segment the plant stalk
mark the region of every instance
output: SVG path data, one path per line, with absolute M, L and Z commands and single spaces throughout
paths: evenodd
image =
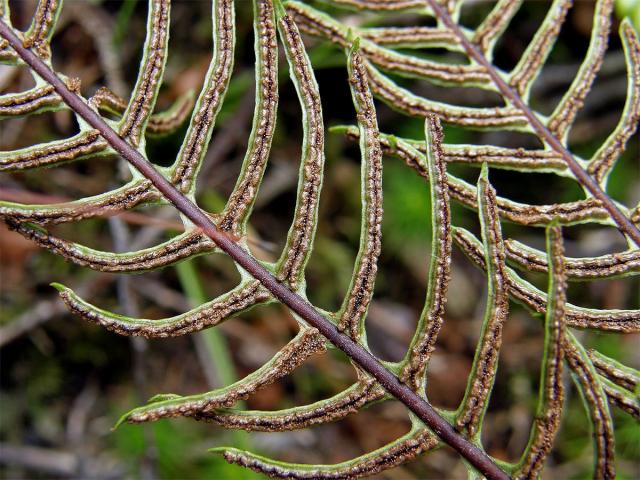
M 78 95 L 72 92 L 56 74 L 37 56 L 24 46 L 13 30 L 4 21 L 0 20 L 0 35 L 5 38 L 16 52 L 40 77 L 49 82 L 70 108 L 101 133 L 107 142 L 156 187 L 175 207 L 195 224 L 240 266 L 263 284 L 273 295 L 321 333 L 333 344 L 344 352 L 358 365 L 378 381 L 387 391 L 404 404 L 444 442 L 456 450 L 472 465 L 488 479 L 505 480 L 510 477 L 497 466 L 487 454 L 460 434 L 424 399 L 402 382 L 371 354 L 348 336 L 342 333 L 327 319 L 320 314 L 310 303 L 281 283 L 264 267 L 225 233 L 220 231 L 206 213 L 174 187 L 146 158 L 123 139 Z
M 520 109 L 538 135 L 555 151 L 560 154 L 570 170 L 581 185 L 587 189 L 593 196 L 599 200 L 621 230 L 631 238 L 636 245 L 640 247 L 640 230 L 620 210 L 606 193 L 602 189 L 598 183 L 575 159 L 571 153 L 549 129 L 542 123 L 531 109 L 522 99 L 519 94 L 512 89 L 498 73 L 480 50 L 466 36 L 460 28 L 453 20 L 443 5 L 436 0 L 425 0 L 427 4 L 441 21 L 457 36 L 467 55 L 485 68 L 487 73 L 502 95 L 514 105 Z

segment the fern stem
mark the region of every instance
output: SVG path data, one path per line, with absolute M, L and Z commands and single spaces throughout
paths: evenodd
M 160 191 L 174 206 L 194 223 L 239 265 L 259 281 L 279 300 L 290 308 L 308 323 L 316 328 L 333 344 L 345 353 L 364 370 L 371 375 L 389 392 L 420 418 L 442 440 L 457 451 L 472 465 L 488 479 L 509 479 L 508 475 L 498 467 L 488 455 L 461 435 L 423 399 L 386 368 L 370 353 L 348 336 L 338 331 L 336 327 L 309 303 L 280 282 L 245 250 L 227 235 L 219 230 L 208 215 L 176 188 L 147 160 L 114 131 L 98 114 L 87 105 L 79 95 L 73 93 L 43 61 L 23 45 L 21 40 L 4 21 L 0 19 L 0 33 L 18 54 L 38 75 L 51 84 L 69 107 L 101 133 L 105 140 Z
M 561 156 L 574 176 L 589 193 L 599 200 L 621 230 L 629 236 L 637 246 L 640 246 L 640 230 L 620 210 L 606 193 L 602 189 L 596 180 L 575 160 L 573 156 L 561 142 L 538 118 L 517 92 L 508 85 L 477 46 L 469 40 L 444 7 L 435 0 L 425 0 L 427 5 L 432 9 L 435 14 L 459 39 L 460 43 L 469 57 L 485 68 L 487 73 L 503 96 L 519 109 L 542 140 Z

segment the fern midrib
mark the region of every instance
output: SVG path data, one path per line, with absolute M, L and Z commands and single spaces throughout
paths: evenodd
M 439 19 L 457 36 L 467 55 L 485 68 L 487 73 L 502 95 L 514 105 L 519 108 L 537 134 L 555 151 L 561 156 L 580 184 L 599 200 L 621 230 L 625 233 L 640 247 L 640 230 L 625 216 L 601 187 L 575 159 L 571 153 L 549 129 L 540 121 L 532 110 L 519 95 L 507 84 L 494 67 L 483 54 L 466 36 L 460 27 L 451 17 L 445 8 L 435 0 L 425 0 Z
M 496 465 L 488 455 L 461 435 L 425 400 L 404 384 L 376 358 L 348 336 L 338 331 L 334 325 L 320 314 L 310 303 L 281 283 L 263 266 L 227 235 L 219 230 L 208 215 L 182 193 L 170 182 L 138 151 L 122 138 L 78 95 L 72 92 L 44 62 L 26 47 L 4 20 L 0 19 L 0 35 L 6 39 L 18 54 L 39 76 L 52 85 L 68 106 L 101 133 L 105 140 L 160 191 L 173 205 L 196 225 L 239 265 L 260 282 L 277 298 L 317 329 L 333 344 L 345 353 L 431 428 L 443 441 L 456 450 L 471 464 L 489 479 L 509 479 L 508 475 Z

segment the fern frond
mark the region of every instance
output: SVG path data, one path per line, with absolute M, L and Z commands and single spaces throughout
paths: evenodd
M 55 224 L 79 221 L 83 219 L 105 216 L 130 209 L 145 202 L 160 202 L 162 197 L 153 187 L 150 181 L 136 178 L 121 187 L 107 192 L 73 201 L 55 204 L 35 205 L 27 205 L 14 202 L 0 201 L 0 216 L 20 223 L 30 222 L 40 225 Z
M 434 449 L 438 444 L 437 438 L 427 429 L 418 427 L 402 437 L 370 453 L 346 462 L 334 465 L 305 465 L 277 462 L 268 458 L 240 450 L 219 448 L 210 451 L 223 455 L 226 461 L 237 464 L 274 478 L 309 479 L 352 479 L 375 474 L 406 462 L 421 454 Z
M 473 33 L 472 42 L 478 46 L 490 61 L 493 57 L 493 50 L 497 41 L 505 30 L 512 19 L 522 5 L 523 0 L 498 0 L 491 11 Z
M 340 310 L 336 313 L 338 330 L 347 331 L 353 339 L 360 339 L 365 333 L 365 317 L 373 295 L 374 284 L 378 268 L 377 263 L 381 251 L 382 221 L 382 157 L 375 109 L 367 81 L 367 76 L 359 46 L 359 40 L 355 40 L 348 56 L 349 75 L 353 100 L 356 110 L 360 133 L 360 149 L 362 153 L 361 192 L 362 214 L 360 236 L 360 245 L 353 271 L 352 279 Z
M 368 66 L 372 91 L 391 108 L 400 112 L 414 117 L 423 118 L 429 115 L 436 115 L 445 122 L 477 129 L 486 129 L 507 128 L 516 131 L 529 131 L 526 119 L 518 110 L 511 107 L 497 107 L 475 108 L 461 107 L 431 100 L 415 95 L 405 88 L 399 86 L 388 77 L 380 72 L 374 65 Z
M 16 117 L 43 113 L 50 111 L 55 111 L 66 108 L 60 97 L 51 85 L 40 85 L 24 92 L 0 95 L 0 120 L 11 117 Z M 66 79 L 67 85 L 73 91 L 79 92 L 80 82 L 76 79 Z
M 413 49 L 432 48 L 445 48 L 455 52 L 460 50 L 457 38 L 451 32 L 446 29 L 437 27 L 419 27 L 376 27 L 359 29 L 359 32 L 363 38 L 381 46 L 389 46 L 397 48 L 409 48 Z M 316 29 L 310 24 L 304 27 L 309 31 L 313 31 L 316 36 L 322 35 L 321 29 Z
M 572 371 L 572 377 L 579 390 L 589 416 L 594 447 L 594 478 L 604 478 L 611 479 L 615 478 L 615 439 L 613 422 L 608 406 L 606 394 L 599 381 L 594 366 L 589 360 L 584 349 L 572 334 L 568 333 L 564 347 L 568 365 Z
M 611 18 L 613 11 L 613 0 L 597 0 L 590 43 L 584 60 L 577 74 L 569 88 L 549 118 L 547 124 L 551 132 L 565 145 L 569 130 L 578 112 L 582 107 L 600 68 L 606 51 L 611 24 Z
M 530 150 L 500 147 L 463 144 L 445 145 L 443 147 L 443 154 L 446 162 L 480 166 L 485 163 L 494 168 L 529 172 L 554 173 L 558 175 L 567 175 L 566 165 L 556 153 L 545 150 Z M 381 133 L 381 141 L 386 153 L 390 156 L 394 156 L 402 159 L 421 176 L 428 178 L 421 170 L 422 160 L 411 151 L 407 150 L 404 146 L 409 146 L 423 154 L 426 154 L 426 147 L 424 142 Z M 349 138 L 357 140 L 360 134 L 354 126 L 336 126 L 331 128 L 331 132 L 344 134 Z
M 71 242 L 55 237 L 45 230 L 34 225 L 7 220 L 9 227 L 43 247 L 55 253 L 76 264 L 100 271 L 116 273 L 138 273 L 165 267 L 195 256 L 214 251 L 216 245 L 200 232 L 196 231 L 189 231 L 175 237 L 170 240 L 152 247 L 134 252 L 116 253 L 92 249 L 75 242 Z
M 603 255 L 596 257 L 586 257 L 574 258 L 566 257 L 565 264 L 567 278 L 574 280 L 591 280 L 631 275 L 637 275 L 640 271 L 640 251 L 634 249 L 623 252 Z M 547 260 L 540 251 L 512 239 L 507 239 L 505 245 L 508 259 L 510 263 L 520 270 L 527 271 L 548 272 Z
M 232 231 L 242 236 L 245 232 L 247 222 L 257 195 L 258 189 L 266 168 L 276 121 L 278 98 L 278 51 L 275 21 L 275 14 L 272 3 L 267 2 L 254 2 L 254 24 L 256 67 L 256 103 L 252 128 L 249 138 L 248 147 L 239 177 L 223 211 L 218 225 L 224 231 Z
M 624 152 L 627 143 L 636 131 L 640 122 L 640 41 L 637 33 L 626 18 L 620 25 L 620 31 L 627 68 L 627 93 L 625 105 L 619 122 L 614 130 L 589 162 L 587 171 L 597 179 L 601 184 L 606 185 L 608 176 L 620 155 Z
M 178 336 L 197 331 L 216 325 L 232 316 L 268 300 L 270 296 L 257 280 L 247 280 L 228 292 L 219 296 L 215 299 L 180 315 L 156 320 L 127 317 L 97 307 L 83 300 L 69 288 L 59 284 L 53 284 L 59 291 L 61 298 L 72 312 L 89 322 L 95 323 L 122 335 L 129 335 L 149 337 L 161 337 Z
M 353 35 L 361 37 L 361 52 L 369 61 L 383 69 L 391 71 L 410 78 L 423 78 L 447 85 L 465 84 L 479 86 L 483 86 L 490 81 L 483 68 L 475 65 L 449 64 L 427 60 L 399 53 L 394 50 L 382 47 L 370 41 L 356 29 L 352 29 Z M 320 34 L 343 47 L 348 47 L 350 31 L 347 27 L 323 13 L 305 4 L 290 0 L 286 5 L 295 22 L 304 29 L 316 34 Z
M 102 156 L 114 153 L 96 130 L 89 130 L 66 139 L 54 141 L 44 144 L 6 152 L 0 152 L 0 172 L 12 172 L 47 167 L 59 166 L 69 162 L 82 160 L 97 156 Z
M 274 411 L 259 411 L 220 409 L 200 413 L 194 417 L 199 420 L 211 421 L 225 428 L 238 428 L 250 431 L 284 431 L 295 430 L 337 421 L 351 414 L 356 413 L 367 405 L 384 399 L 388 394 L 370 377 L 360 374 L 361 379 L 341 392 L 329 398 L 311 404 Z
M 568 326 L 581 329 L 589 329 L 630 333 L 640 333 L 640 310 L 617 310 L 595 309 L 586 308 L 567 303 L 564 307 Z M 548 294 L 540 290 L 517 274 L 514 270 L 507 267 L 507 275 L 510 294 L 513 299 L 526 307 L 532 312 L 545 315 L 547 311 Z M 460 227 L 453 227 L 453 239 L 472 262 L 484 271 L 486 266 L 481 242 L 470 232 Z
M 147 36 L 145 40 L 142 60 L 136 82 L 129 102 L 121 120 L 118 124 L 117 129 L 121 137 L 127 140 L 134 146 L 138 147 L 152 113 L 160 87 L 167 56 L 170 6 L 170 0 L 155 0 L 150 3 L 147 24 Z
M 591 87 L 602 62 L 611 23 L 612 0 L 598 1 L 590 45 L 585 59 L 569 89 L 549 119 L 537 114 L 527 105 L 529 89 L 541 67 L 559 31 L 558 27 L 568 8 L 568 3 L 558 0 L 554 4 L 530 46 L 530 53 L 536 50 L 536 55 L 525 55 L 520 64 L 512 73 L 515 86 L 505 81 L 507 75 L 491 65 L 484 52 L 470 41 L 464 29 L 457 24 L 455 18 L 434 0 L 426 0 L 440 22 L 457 36 L 471 64 L 483 69 L 489 80 L 480 82 L 460 76 L 457 81 L 466 86 L 475 86 L 499 92 L 503 96 L 506 106 L 483 112 L 486 116 L 482 121 L 470 120 L 468 116 L 479 112 L 463 108 L 457 112 L 451 110 L 454 106 L 435 105 L 430 101 L 416 96 L 373 70 L 371 74 L 373 91 L 387 102 L 411 115 L 424 116 L 432 112 L 434 108 L 439 109 L 445 120 L 468 126 L 498 128 L 505 127 L 518 129 L 536 134 L 549 150 L 555 151 L 564 161 L 574 177 L 590 196 L 583 204 L 573 205 L 575 209 L 603 208 L 603 216 L 610 216 L 636 243 L 640 245 L 640 233 L 629 219 L 629 212 L 612 202 L 597 183 L 585 169 L 585 164 L 571 154 L 566 147 L 566 134 Z M 331 28 L 331 22 L 318 13 L 312 12 L 292 1 L 288 4 L 305 18 L 301 22 L 313 23 L 312 34 L 323 33 L 326 38 L 337 44 L 342 42 L 338 27 Z M 398 75 L 406 70 L 401 61 L 385 67 Z M 570 222 L 586 220 L 568 212 L 552 212 L 570 215 Z M 496 120 L 506 115 L 510 120 L 504 122 Z M 371 60 L 376 63 L 374 51 Z
M 170 134 L 176 131 L 187 119 L 189 114 L 193 108 L 194 104 L 193 92 L 189 91 L 176 100 L 176 101 L 170 108 L 163 112 L 152 114 L 148 119 L 145 132 L 148 136 L 161 136 Z M 114 115 L 125 116 L 128 104 L 125 100 L 105 87 L 101 87 L 88 101 L 102 112 L 110 113 Z
M 175 163 L 171 170 L 171 178 L 173 183 L 178 185 L 181 191 L 193 195 L 195 187 L 194 182 L 205 155 L 206 151 L 205 145 L 210 141 L 217 115 L 222 105 L 229 83 L 233 66 L 233 56 L 235 44 L 235 21 L 233 0 L 213 0 L 212 5 L 212 14 L 214 45 L 214 53 L 200 94 L 196 102 L 195 108 L 184 140 Z
M 3 38 L 0 41 L 0 63 L 5 64 L 16 64 L 18 61 L 18 56 L 11 48 L 8 41 Z M 8 24 L 10 24 L 10 10 L 8 0 L 0 0 L 0 18 Z
M 621 387 L 633 392 L 637 389 L 640 384 L 640 371 L 633 369 L 622 364 L 613 359 L 606 356 L 595 350 L 590 350 L 586 353 L 599 374 Z
M 424 8 L 424 2 L 417 0 L 322 0 L 328 3 L 332 3 L 341 6 L 363 10 L 378 11 L 398 11 Z
M 546 17 L 522 56 L 518 63 L 509 74 L 508 84 L 525 100 L 528 99 L 531 87 L 540 73 L 543 66 L 554 45 L 563 25 L 572 2 L 569 0 L 555 0 L 550 7 Z
M 487 165 L 485 164 L 478 182 L 478 195 L 480 206 L 480 217 L 487 270 L 488 286 L 487 304 L 480 337 L 464 397 L 456 417 L 456 427 L 472 438 L 477 439 L 480 433 L 479 427 L 487 407 L 490 393 L 496 376 L 498 357 L 502 341 L 502 329 L 509 312 L 508 293 L 508 285 L 505 261 L 505 253 L 501 229 L 496 210 L 496 198 L 495 191 L 489 183 Z
M 286 247 L 276 266 L 276 277 L 282 282 L 289 284 L 295 292 L 303 282 L 304 269 L 311 254 L 316 227 L 320 193 L 324 167 L 324 128 L 319 90 L 310 61 L 307 55 L 297 27 L 291 17 L 280 7 L 277 12 L 278 29 L 290 67 L 290 74 L 298 95 L 303 113 L 302 118 L 304 129 L 300 170 L 296 205 L 293 220 L 287 236 Z
M 451 244 L 451 215 L 446 181 L 447 173 L 442 151 L 443 132 L 440 124 L 436 117 L 427 117 L 425 129 L 428 148 L 427 167 L 430 178 L 430 188 L 432 211 L 432 252 L 426 298 L 423 311 L 420 316 L 417 329 L 412 340 L 401 370 L 400 379 L 417 391 L 423 391 L 425 371 L 434 349 L 437 337 L 444 320 L 444 311 L 448 286 L 450 278 Z
M 530 436 L 530 440 L 514 473 L 514 478 L 535 478 L 543 467 L 543 463 L 553 444 L 554 438 L 559 428 L 564 396 L 564 389 L 562 379 L 563 360 L 564 356 L 565 322 L 566 283 L 564 271 L 562 235 L 560 227 L 552 224 L 547 230 L 547 238 L 548 260 L 550 265 L 548 294 L 549 299 L 545 321 L 544 353 L 542 367 L 538 405 Z
M 544 226 L 555 220 L 564 225 L 592 222 L 611 225 L 612 221 L 607 212 L 596 199 L 592 198 L 572 202 L 544 205 L 532 205 L 515 202 L 503 197 L 497 197 L 496 201 L 498 214 L 509 221 L 525 225 Z M 391 141 L 387 141 L 383 135 L 380 141 L 385 153 L 401 158 L 421 176 L 426 179 L 430 178 L 426 167 L 425 156 L 410 143 L 396 137 Z M 461 204 L 474 210 L 478 208 L 477 192 L 471 185 L 460 178 L 448 175 L 447 180 L 450 196 Z
M 608 398 L 609 402 L 639 421 L 640 421 L 640 399 L 637 394 L 620 387 L 606 378 L 599 380 Z
M 127 413 L 119 420 L 118 425 L 123 422 L 138 423 L 157 420 L 163 418 L 181 416 L 190 416 L 199 420 L 211 417 L 215 418 L 216 408 L 231 406 L 237 402 L 248 398 L 256 392 L 290 373 L 310 357 L 325 350 L 325 341 L 316 329 L 303 327 L 293 339 L 266 363 L 253 373 L 233 384 L 207 393 L 183 397 L 171 394 L 152 398 L 147 405 L 135 409 Z
M 256 98 L 251 131 L 241 171 L 221 213 L 206 213 L 194 203 L 198 176 L 233 74 L 236 28 L 234 0 L 212 0 L 213 53 L 198 99 L 188 92 L 164 112 L 154 113 L 168 52 L 170 0 L 150 0 L 142 58 L 134 88 L 127 100 L 102 87 L 88 101 L 79 96 L 80 81 L 64 77 L 60 86 L 51 72 L 51 40 L 63 1 L 40 0 L 28 30 L 17 34 L 17 42 L 4 33 L 10 20 L 7 0 L 0 0 L 0 62 L 15 65 L 29 64 L 37 73 L 33 89 L 0 96 L 0 118 L 25 117 L 49 111 L 70 110 L 78 121 L 80 132 L 69 138 L 0 153 L 0 171 L 20 172 L 120 154 L 131 163 L 131 180 L 113 190 L 60 204 L 30 205 L 0 201 L 0 216 L 17 232 L 74 263 L 105 272 L 141 273 L 205 254 L 230 253 L 242 278 L 237 286 L 181 315 L 155 320 L 120 315 L 94 306 L 70 289 L 57 284 L 62 299 L 77 316 L 123 335 L 155 337 L 179 336 L 212 327 L 255 306 L 278 302 L 290 307 L 299 333 L 256 371 L 233 384 L 197 395 L 161 394 L 122 416 L 119 422 L 139 423 L 182 416 L 224 427 L 257 431 L 286 431 L 334 422 L 375 403 L 397 397 L 410 408 L 411 431 L 377 450 L 336 465 L 288 464 L 232 448 L 213 449 L 228 461 L 279 478 L 353 478 L 374 474 L 411 460 L 446 443 L 457 449 L 481 473 L 493 479 L 506 477 L 483 449 L 481 433 L 495 378 L 510 297 L 544 319 L 545 342 L 537 410 L 526 449 L 518 463 L 499 465 L 519 479 L 538 477 L 558 431 L 563 404 L 562 368 L 566 360 L 593 427 L 596 477 L 615 477 L 613 425 L 607 402 L 640 419 L 639 373 L 596 352 L 587 352 L 570 329 L 585 329 L 625 333 L 640 332 L 640 311 L 587 308 L 566 302 L 566 280 L 600 280 L 640 273 L 640 234 L 634 224 L 640 217 L 640 207 L 628 208 L 605 194 L 608 177 L 637 128 L 640 111 L 640 41 L 627 20 L 619 27 L 629 76 L 625 109 L 614 131 L 590 159 L 581 158 L 568 150 L 567 137 L 602 65 L 612 21 L 613 0 L 597 0 L 589 47 L 578 73 L 550 116 L 540 114 L 529 105 L 532 86 L 542 73 L 572 4 L 566 0 L 555 0 L 515 68 L 504 72 L 492 63 L 495 48 L 523 1 L 499 0 L 475 29 L 460 25 L 461 0 L 324 0 L 334 7 L 383 13 L 393 11 L 434 18 L 436 26 L 374 27 L 325 13 L 321 6 L 294 1 L 253 0 Z M 321 311 L 306 301 L 306 266 L 313 251 L 325 165 L 325 130 L 320 92 L 303 36 L 305 32 L 344 50 L 357 125 L 333 129 L 360 143 L 360 241 L 348 289 L 336 312 Z M 382 362 L 369 353 L 364 323 L 372 301 L 382 246 L 383 154 L 400 159 L 430 185 L 432 231 L 430 268 L 425 303 L 408 351 L 400 363 Z M 488 279 L 487 305 L 464 398 L 457 410 L 436 412 L 426 401 L 426 372 L 444 321 L 453 240 Z M 273 263 L 257 261 L 248 248 L 249 221 L 270 156 L 278 109 L 278 37 L 301 108 L 303 133 L 296 203 L 284 248 Z M 120 213 L 142 205 L 172 201 L 183 214 L 184 233 L 147 249 L 121 253 L 96 250 L 51 234 L 47 226 Z M 350 355 L 358 380 L 327 399 L 276 411 L 244 410 L 233 405 L 288 375 L 314 355 L 324 353 L 331 342 Z M 549 174 L 573 180 L 586 194 L 582 199 L 565 203 L 529 204 L 498 195 L 488 181 L 490 169 Z M 617 225 L 627 236 L 629 249 L 596 257 L 566 257 L 560 225 Z M 524 132 L 539 139 L 541 148 L 510 148 L 488 144 L 447 144 L 441 123 L 469 129 Z M 478 88 L 502 99 L 500 105 L 470 107 L 436 100 L 413 91 L 416 80 L 447 87 Z M 425 138 L 409 139 L 379 132 L 374 97 L 402 114 L 425 120 Z M 146 139 L 177 132 L 187 120 L 188 128 L 172 165 L 154 170 L 147 158 Z M 526 227 L 546 227 L 547 252 L 502 236 L 502 220 Z M 482 239 L 451 222 L 451 200 L 478 213 Z M 476 186 L 447 171 L 448 163 L 482 168 Z M 548 291 L 544 293 L 524 278 L 528 271 L 548 274 Z M 419 50 L 445 49 L 445 55 L 421 56 Z M 452 63 L 449 51 L 466 58 Z
M 62 8 L 63 0 L 40 0 L 34 13 L 31 25 L 24 35 L 24 43 L 26 47 L 35 50 L 39 56 L 45 60 L 48 60 L 51 54 L 50 43 L 54 27 Z

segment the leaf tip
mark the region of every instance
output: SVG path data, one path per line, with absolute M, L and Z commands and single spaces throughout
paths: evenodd
M 222 446 L 223 447 L 216 447 L 208 449 L 208 453 L 210 453 L 221 457 L 227 462 L 231 464 L 237 463 L 241 466 L 246 466 L 239 460 L 245 458 L 247 452 L 235 448 Z
M 441 151 L 444 139 L 444 135 L 439 115 L 433 114 L 427 114 L 425 120 L 425 136 L 428 150 L 432 150 Z
M 63 293 L 69 292 L 71 291 L 69 288 L 62 284 L 56 282 L 52 282 L 51 284 L 50 282 L 50 286 L 56 289 L 58 292 Z
M 330 133 L 334 133 L 338 134 L 347 133 L 349 130 L 349 126 L 345 125 L 332 125 L 334 126 L 329 126 L 327 130 Z
M 347 38 L 350 43 L 349 56 L 353 55 L 353 54 L 358 52 L 360 48 L 360 44 L 361 40 L 360 37 L 355 35 L 352 29 L 349 29 L 348 32 Z
M 481 166 L 480 174 L 479 177 L 479 181 L 483 181 L 488 182 L 489 178 L 489 167 L 487 162 L 483 162 Z
M 620 6 L 625 2 L 617 2 L 618 11 L 618 17 L 622 19 L 620 23 L 619 30 L 621 34 L 627 29 L 630 29 L 631 33 L 637 35 L 640 31 L 640 9 L 636 8 L 634 12 L 633 7 L 629 7 L 625 8 Z
M 111 427 L 111 431 L 114 432 L 124 423 L 126 423 L 129 417 L 130 413 L 131 412 L 128 412 L 124 414 L 120 416 L 120 417 L 115 424 Z
M 279 20 L 287 15 L 286 9 L 282 0 L 273 0 L 273 5 L 275 13 L 276 19 L 277 20 Z
M 216 447 L 208 449 L 208 452 L 217 455 L 224 456 L 227 451 L 234 450 L 234 449 L 226 447 Z

